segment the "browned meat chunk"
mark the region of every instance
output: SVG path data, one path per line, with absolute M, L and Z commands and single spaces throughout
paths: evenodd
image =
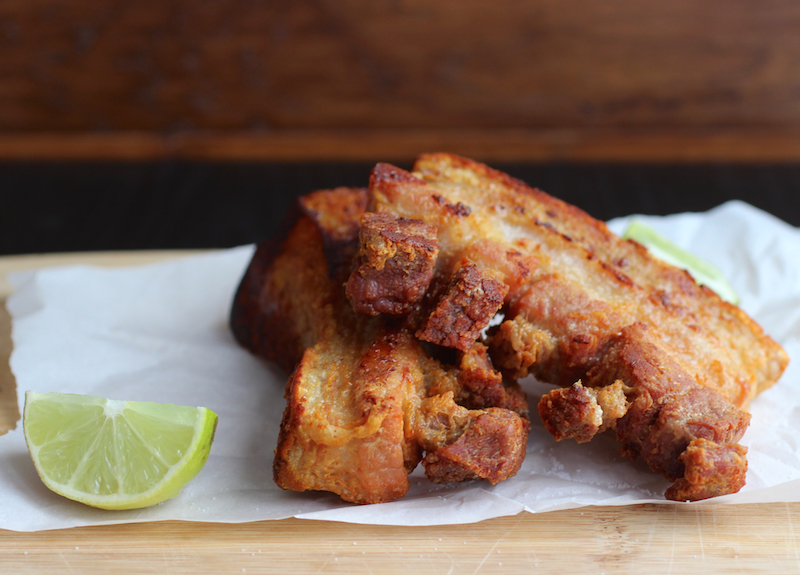
M 629 403 L 625 395 L 625 387 L 619 379 L 614 384 L 600 388 L 586 388 L 579 382 L 568 388 L 556 389 L 543 396 L 539 402 L 538 409 L 546 429 L 558 440 L 572 438 L 581 443 L 590 441 L 597 433 L 616 428 L 616 423 L 627 411 Z
M 486 346 L 476 341 L 468 351 L 463 353 L 459 363 L 458 382 L 460 386 L 465 392 L 464 405 L 473 409 L 482 409 L 490 407 L 501 407 L 518 413 L 526 419 L 528 418 L 528 405 L 524 394 L 517 383 L 506 381 L 500 373 L 494 369 L 488 356 Z
M 602 358 L 586 375 L 585 382 L 589 385 L 598 385 L 601 381 L 616 380 L 636 383 L 627 395 L 632 404 L 616 424 L 616 435 L 622 446 L 622 454 L 632 458 L 641 455 L 650 467 L 674 481 L 684 475 L 684 462 L 679 458 L 694 439 L 705 439 L 721 445 L 736 444 L 744 433 L 749 423 L 750 415 L 734 405 L 716 391 L 698 384 L 677 361 L 663 354 L 649 329 L 642 324 L 635 324 L 626 328 L 615 338 Z
M 482 330 L 488 326 L 491 320 L 503 304 L 504 298 L 510 288 L 499 279 L 500 274 L 492 269 L 468 262 L 453 274 L 448 286 L 417 335 L 422 340 L 463 351 L 468 350 L 480 336 Z
M 503 409 L 491 408 L 482 412 L 474 412 L 463 432 L 455 441 L 428 453 L 423 460 L 427 477 L 432 481 L 438 483 L 476 479 L 487 479 L 490 483 L 495 484 L 516 474 L 524 460 L 527 435 L 524 422 L 512 412 Z M 509 428 L 517 430 L 509 434 Z
M 366 213 L 361 217 L 360 244 L 357 266 L 348 280 L 346 293 L 356 312 L 373 315 L 384 314 L 397 315 L 409 314 L 422 299 L 433 276 L 438 247 L 435 228 L 420 221 L 384 214 Z
M 684 477 L 678 479 L 668 490 L 666 498 L 678 501 L 694 501 L 738 491 L 745 483 L 745 477 L 747 469 L 746 448 L 740 445 L 720 445 L 704 439 L 694 439 L 680 457 L 685 466 Z

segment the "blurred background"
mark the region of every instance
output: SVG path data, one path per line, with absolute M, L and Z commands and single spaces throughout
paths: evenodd
M 375 161 L 388 161 L 407 168 L 421 152 L 450 151 L 483 161 L 605 219 L 630 213 L 660 214 L 705 210 L 730 199 L 741 199 L 800 226 L 800 5 L 789 0 L 695 2 L 540 0 L 488 3 L 475 0 L 293 0 L 137 0 L 6 0 L 0 4 L 0 238 L 0 254 L 132 249 L 229 247 L 272 236 L 294 196 L 320 188 L 366 184 Z

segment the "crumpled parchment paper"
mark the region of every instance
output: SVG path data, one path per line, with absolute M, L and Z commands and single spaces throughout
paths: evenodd
M 556 443 L 534 417 L 525 463 L 516 477 L 494 486 L 479 481 L 445 486 L 428 483 L 420 468 L 412 474 L 410 493 L 396 502 L 369 506 L 350 506 L 331 494 L 283 492 L 271 480 L 272 457 L 284 403 L 282 395 L 286 374 L 237 347 L 227 328 L 227 316 L 234 291 L 253 251 L 252 245 L 158 264 L 132 268 L 63 267 L 26 272 L 12 276 L 15 292 L 6 304 L 13 318 L 14 351 L 10 364 L 17 380 L 21 412 L 25 390 L 82 393 L 121 399 L 207 406 L 219 413 L 219 426 L 207 465 L 177 498 L 147 509 L 116 512 L 96 510 L 55 495 L 41 484 L 28 454 L 21 427 L 0 437 L 0 528 L 25 532 L 76 526 L 163 520 L 239 522 L 296 517 L 382 525 L 424 525 L 468 523 L 524 511 L 538 512 L 588 505 L 617 505 L 662 501 L 667 482 L 640 463 L 620 458 L 614 437 L 604 435 L 583 446 L 571 441 Z M 680 245 L 720 267 L 741 297 L 741 306 L 795 358 L 800 358 L 800 231 L 751 206 L 733 200 L 701 215 L 690 213 L 640 219 Z M 749 448 L 747 485 L 742 492 L 698 504 L 800 501 L 800 362 L 793 361 L 778 385 L 762 394 L 751 406 L 753 420 L 743 442 Z M 523 383 L 532 404 L 550 387 L 528 379 Z M 609 222 L 612 229 L 621 234 L 628 218 Z

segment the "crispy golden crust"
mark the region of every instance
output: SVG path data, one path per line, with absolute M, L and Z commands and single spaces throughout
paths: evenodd
M 622 379 L 627 399 L 615 403 L 613 420 L 597 426 L 592 418 L 598 398 L 579 392 L 555 394 L 543 410 L 552 421 L 583 426 L 572 430 L 584 441 L 604 428 L 615 428 L 627 456 L 642 456 L 652 468 L 673 480 L 685 479 L 686 461 L 698 458 L 681 455 L 699 438 L 719 445 L 707 453 L 722 453 L 739 440 L 750 418 L 743 410 L 754 396 L 777 381 L 789 360 L 784 351 L 746 314 L 695 283 L 688 274 L 651 257 L 641 245 L 615 237 L 605 225 L 576 208 L 479 163 L 445 153 L 421 156 L 411 173 L 383 163 L 374 168 L 370 181 L 369 209 L 422 220 L 437 228 L 440 248 L 436 274 L 446 277 L 461 258 L 475 258 L 507 278 L 503 310 L 506 320 L 488 339 L 493 360 L 507 376 L 516 378 L 531 373 L 541 380 L 568 387 L 580 378 L 587 387 L 605 388 Z M 724 465 L 727 482 L 692 482 L 692 490 L 682 488 L 667 492 L 701 498 L 740 489 L 739 472 L 728 472 L 732 465 L 747 466 L 743 456 L 736 458 L 706 458 Z M 491 250 L 494 254 L 517 253 L 517 257 L 480 257 Z M 472 339 L 475 334 L 466 330 L 461 335 Z
M 432 481 L 438 483 L 476 479 L 485 479 L 495 484 L 516 474 L 524 461 L 527 436 L 526 422 L 513 413 L 505 409 L 490 408 L 475 415 L 469 422 L 458 439 L 436 450 L 430 451 L 423 460 L 427 477 Z
M 453 273 L 447 286 L 417 334 L 420 339 L 443 346 L 464 351 L 470 348 L 490 322 L 502 305 L 509 288 L 501 279 L 501 274 L 491 269 L 468 261 Z
M 506 302 L 512 317 L 538 304 L 536 323 L 549 322 L 548 329 L 554 333 L 583 329 L 596 331 L 596 322 L 604 322 L 603 330 L 612 333 L 640 319 L 659 325 L 664 341 L 702 384 L 715 389 L 742 407 L 758 393 L 776 381 L 787 363 L 787 356 L 742 310 L 719 299 L 711 290 L 697 286 L 688 274 L 651 257 L 641 245 L 615 237 L 605 226 L 582 211 L 478 163 L 446 154 L 432 154 L 419 158 L 412 174 L 385 164 L 376 166 L 371 179 L 371 209 L 420 218 L 439 228 L 440 267 L 446 267 L 480 240 L 494 242 L 535 258 L 538 265 L 534 281 L 546 281 L 519 306 L 512 307 L 525 291 L 512 288 Z M 546 308 L 548 291 L 559 290 L 558 301 L 569 302 L 573 296 L 583 296 L 582 308 L 587 304 L 600 307 L 585 314 L 582 326 L 556 309 Z M 436 198 L 446 198 L 446 205 L 460 204 L 469 207 L 469 215 L 455 215 Z
M 685 474 L 672 485 L 667 493 L 667 498 L 678 501 L 693 501 L 737 491 L 744 486 L 747 467 L 746 455 L 747 449 L 739 445 L 718 445 L 705 439 L 694 439 L 680 457 L 685 466 Z
M 604 387 L 594 388 L 584 387 L 581 382 L 577 382 L 570 387 L 556 389 L 543 396 L 538 405 L 539 414 L 547 430 L 558 440 L 569 438 L 575 439 L 579 443 L 589 442 L 596 434 L 609 429 L 615 429 L 618 421 L 626 414 L 631 405 L 625 393 L 631 391 L 618 379 L 612 384 Z
M 307 350 L 287 386 L 287 401 L 273 467 L 275 482 L 284 489 L 333 491 L 347 501 L 366 504 L 391 501 L 405 494 L 409 487 L 407 475 L 419 462 L 421 449 L 405 430 L 406 406 L 425 395 L 416 345 L 404 331 L 388 331 L 380 334 L 372 345 L 362 352 L 343 339 L 337 338 L 321 342 Z
M 234 297 L 230 317 L 232 334 L 241 345 L 255 354 L 277 363 L 287 372 L 292 371 L 306 349 L 335 331 L 344 299 L 331 278 L 341 278 L 345 259 L 348 273 L 351 259 L 357 247 L 358 221 L 367 203 L 367 190 L 355 188 L 339 188 L 315 192 L 299 199 L 297 208 L 288 215 L 286 236 L 262 242 L 251 260 Z M 368 325 L 364 318 L 354 316 L 346 318 L 350 323 Z
M 361 219 L 360 236 L 360 247 L 355 269 L 347 281 L 346 294 L 356 312 L 377 315 L 383 313 L 393 315 L 406 315 L 412 312 L 423 297 L 432 279 L 438 250 L 435 228 L 420 221 L 394 217 L 389 214 L 364 213 Z
M 304 214 L 314 222 L 322 234 L 324 255 L 328 263 L 329 276 L 339 279 L 347 277 L 351 270 L 353 258 L 358 246 L 359 220 L 366 208 L 368 197 L 366 188 L 354 188 L 341 187 L 331 190 L 322 190 L 313 192 L 298 199 L 298 204 Z

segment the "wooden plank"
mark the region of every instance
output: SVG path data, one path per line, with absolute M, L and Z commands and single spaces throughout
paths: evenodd
M 662 573 L 693 573 L 716 574 L 773 572 L 791 574 L 800 573 L 800 503 L 744 505 L 644 505 L 620 507 L 593 507 L 540 514 L 524 513 L 468 525 L 420 527 L 386 527 L 291 519 L 240 524 L 165 522 L 78 528 L 28 533 L 0 530 L 0 562 L 3 574 L 45 574 L 73 571 L 90 574 L 163 572 L 176 574 L 307 573 L 455 573 L 488 574 L 519 573 L 562 574 L 566 572 L 615 574 Z M 128 253 L 72 254 L 0 258 L 0 274 L 32 266 L 82 262 L 104 265 L 143 263 L 179 256 L 184 252 L 136 252 Z M 6 392 L 8 379 L 7 358 L 11 348 L 8 317 L 3 308 L 0 323 L 0 418 L 16 410 L 16 401 Z
M 41 575 L 71 571 L 89 574 L 116 572 L 131 574 L 161 572 L 174 574 L 323 573 L 439 574 L 444 573 L 492 574 L 529 573 L 561 575 L 566 572 L 598 574 L 685 573 L 723 574 L 738 573 L 799 573 L 798 560 L 800 504 L 730 506 L 681 506 L 649 505 L 618 508 L 603 507 L 538 514 L 525 513 L 469 525 L 422 527 L 380 527 L 293 519 L 230 525 L 169 522 L 83 528 L 33 533 L 0 532 L 0 561 L 4 573 Z
M 9 365 L 10 356 L 13 346 L 11 338 L 11 319 L 4 305 L 0 305 L 0 436 L 15 428 L 20 419 L 17 396 L 16 381 Z
M 372 2 L 300 0 L 289 2 L 150 0 L 128 2 L 101 0 L 10 0 L 0 4 L 0 128 L 4 131 L 153 131 L 158 133 L 188 130 L 399 129 L 497 129 L 721 127 L 775 127 L 800 125 L 800 9 L 793 0 L 676 2 L 612 0 L 593 4 L 575 0 L 505 3 L 502 9 L 478 0 Z
M 170 159 L 283 162 L 306 161 L 385 161 L 408 162 L 423 152 L 446 151 L 488 162 L 596 162 L 689 163 L 712 162 L 761 163 L 800 162 L 800 131 L 753 129 L 658 130 L 565 129 L 553 130 L 293 130 L 265 133 L 214 131 L 176 133 L 168 135 L 142 131 L 98 133 L 88 132 L 64 132 L 0 134 L 0 161 L 121 160 L 126 161 Z

